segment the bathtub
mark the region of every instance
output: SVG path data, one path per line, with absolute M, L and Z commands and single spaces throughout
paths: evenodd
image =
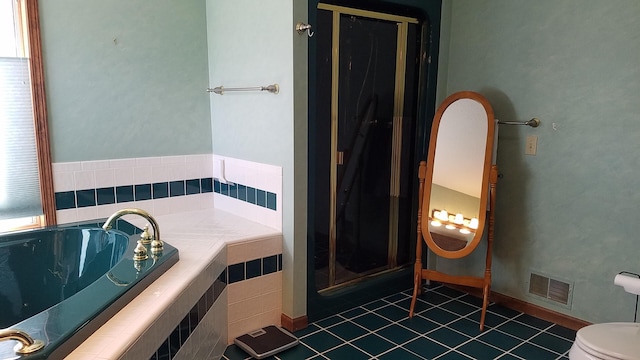
M 133 250 L 140 235 L 130 235 L 140 231 L 125 221 L 118 220 L 116 230 L 104 231 L 97 223 L 74 226 L 55 227 L 11 233 L 0 236 L 0 329 L 8 328 L 21 330 L 45 343 L 45 347 L 33 354 L 21 356 L 14 352 L 15 341 L 0 341 L 0 359 L 58 359 L 63 358 L 164 272 L 178 261 L 178 250 L 165 242 L 161 256 L 151 256 L 145 261 L 133 261 Z

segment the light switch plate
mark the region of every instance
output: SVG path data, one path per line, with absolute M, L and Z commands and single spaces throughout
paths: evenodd
M 526 139 L 526 143 L 525 154 L 530 155 L 536 155 L 537 151 L 537 143 L 538 137 L 535 135 L 528 135 Z

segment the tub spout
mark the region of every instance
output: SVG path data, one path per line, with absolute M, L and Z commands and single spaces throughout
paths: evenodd
M 35 340 L 30 336 L 26 333 L 20 330 L 14 329 L 5 329 L 0 331 L 0 341 L 11 340 L 17 340 L 19 343 L 14 347 L 14 351 L 18 354 L 29 354 L 37 351 L 43 348 L 45 344 L 40 340 Z
M 147 212 L 141 209 L 133 208 L 126 208 L 118 211 L 111 215 L 106 221 L 102 227 L 106 231 L 110 230 L 113 226 L 116 220 L 125 215 L 132 214 L 138 215 L 148 220 L 152 227 L 153 231 L 153 239 L 151 242 L 151 249 L 152 253 L 159 253 L 163 251 L 163 242 L 161 241 L 159 227 L 155 219 Z

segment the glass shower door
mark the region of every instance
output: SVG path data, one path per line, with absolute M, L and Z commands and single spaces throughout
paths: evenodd
M 320 4 L 318 14 L 318 118 L 315 130 L 317 148 L 322 150 L 316 156 L 316 240 L 316 284 L 318 289 L 329 289 L 398 266 L 399 223 L 404 222 L 401 214 L 411 213 L 400 209 L 411 204 L 400 199 L 403 163 L 411 161 L 413 148 L 413 116 L 405 116 L 405 97 L 410 96 L 409 105 L 415 104 L 413 85 L 406 91 L 407 76 L 415 77 L 415 61 L 410 61 L 411 70 L 407 71 L 407 53 L 415 58 L 415 49 L 407 51 L 407 37 L 416 37 L 415 24 L 410 28 L 408 19 L 328 5 Z

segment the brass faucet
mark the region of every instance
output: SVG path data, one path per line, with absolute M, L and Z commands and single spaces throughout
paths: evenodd
M 14 329 L 5 329 L 0 331 L 0 341 L 11 340 L 17 340 L 19 343 L 14 347 L 14 351 L 18 354 L 29 354 L 37 351 L 41 349 L 45 346 L 44 342 L 40 340 L 35 340 L 30 336 L 26 333 L 20 330 Z
M 151 243 L 151 253 L 159 253 L 163 251 L 163 243 L 160 238 L 160 234 L 159 227 L 155 219 L 147 212 L 141 209 L 133 208 L 126 208 L 117 211 L 108 218 L 102 227 L 106 231 L 110 230 L 117 219 L 125 215 L 132 214 L 138 215 L 144 218 L 149 221 L 152 227 L 153 231 L 153 237 Z

